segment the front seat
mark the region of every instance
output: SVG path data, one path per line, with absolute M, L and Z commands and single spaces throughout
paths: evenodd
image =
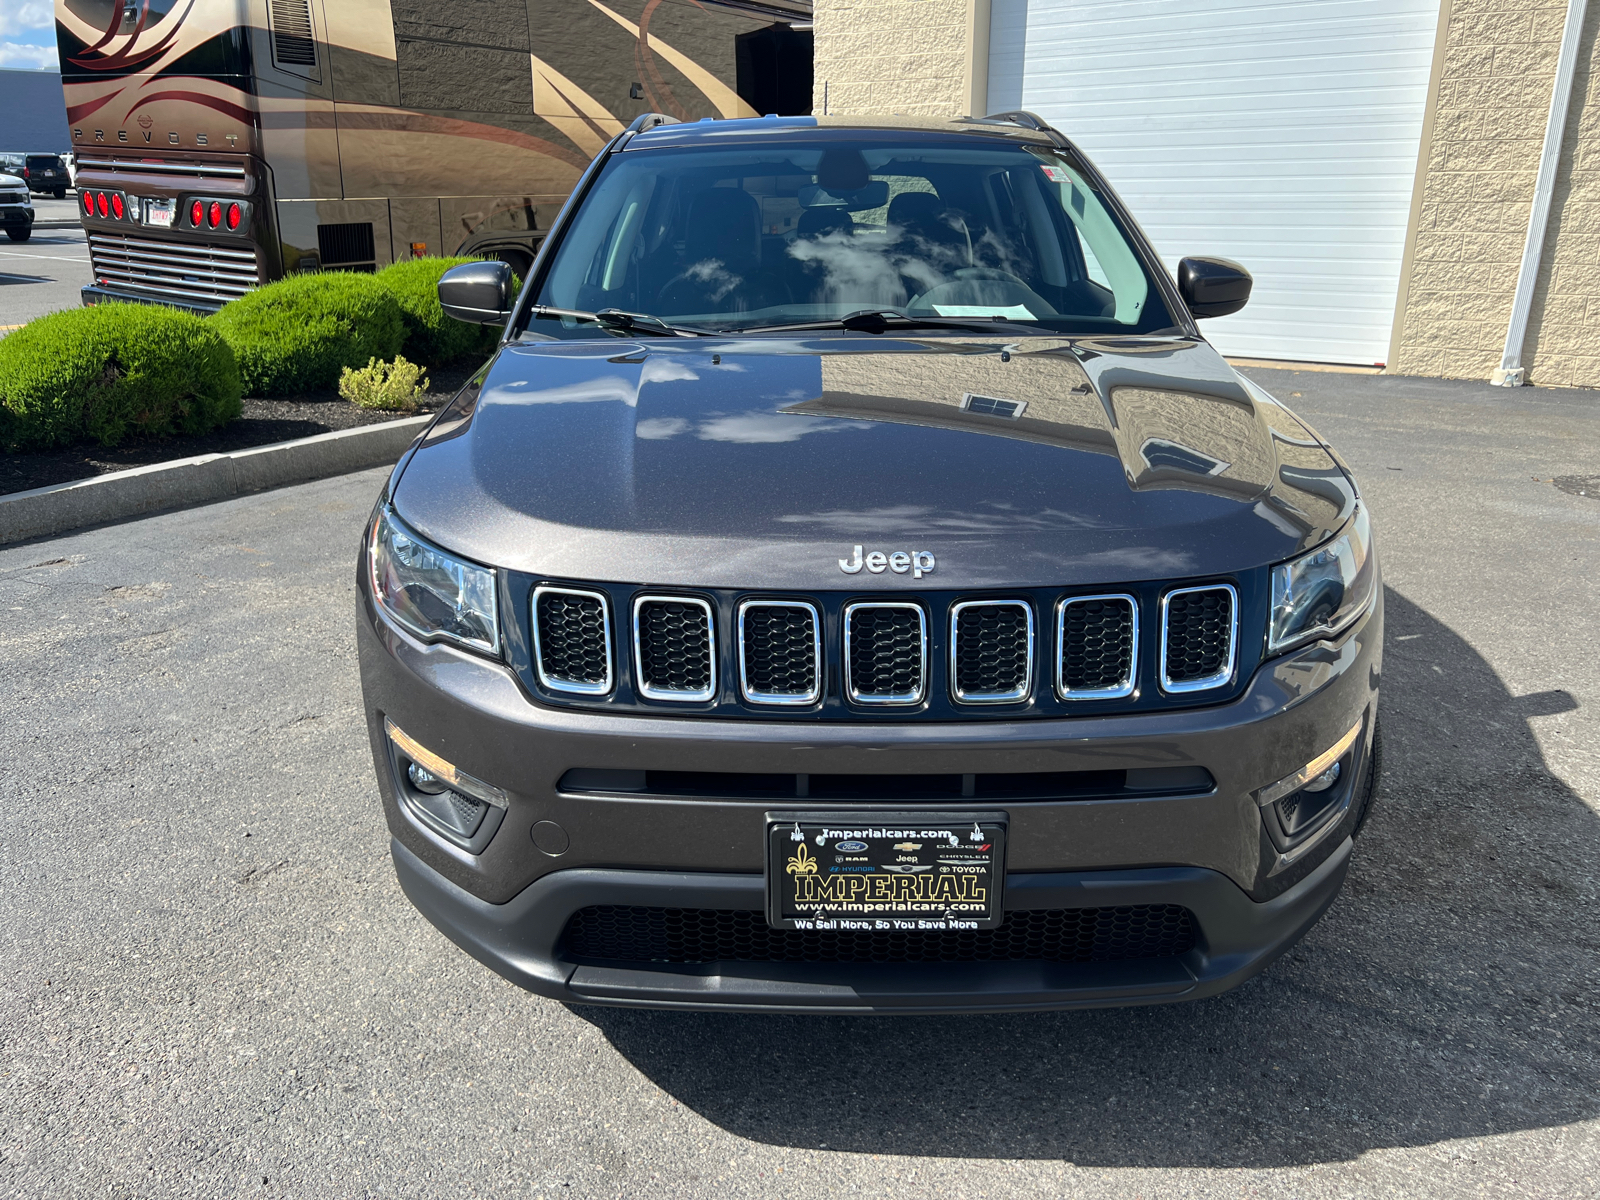
M 936 281 L 926 277 L 928 268 L 941 277 L 948 277 L 956 270 L 972 265 L 970 237 L 964 220 L 960 214 L 948 208 L 936 194 L 925 192 L 907 192 L 896 196 L 889 205 L 886 221 L 892 234 L 897 232 L 896 253 L 911 262 L 912 270 L 902 268 L 902 272 L 918 280 L 922 291 Z
M 656 306 L 660 315 L 670 316 L 720 312 L 746 312 L 780 303 L 786 298 L 763 273 L 761 263 L 761 214 L 758 202 L 742 189 L 716 187 L 697 193 L 689 204 L 683 269 L 663 287 Z

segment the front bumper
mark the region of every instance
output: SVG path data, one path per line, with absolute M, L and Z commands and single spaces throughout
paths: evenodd
M 31 227 L 34 222 L 36 214 L 32 208 L 14 207 L 0 207 L 0 227 L 16 228 L 21 227 Z
M 362 581 L 357 642 L 370 735 L 399 878 L 411 902 L 463 949 L 521 986 L 563 1001 L 675 1008 L 737 1008 L 766 1011 L 991 1011 L 1160 1002 L 1214 995 L 1260 971 L 1315 923 L 1342 886 L 1357 810 L 1352 807 L 1312 852 L 1287 869 L 1266 833 L 1254 792 L 1297 771 L 1360 723 L 1353 777 L 1361 774 L 1373 725 L 1381 665 L 1382 611 L 1378 606 L 1334 643 L 1320 643 L 1262 666 L 1236 701 L 1211 707 L 1129 715 L 958 724 L 760 723 L 685 717 L 644 717 L 545 707 L 529 699 L 509 668 L 447 647 L 419 643 L 375 610 Z M 1197 943 L 1178 957 L 1087 963 L 1038 962 L 597 964 L 564 957 L 562 934 L 575 911 L 598 904 L 684 909 L 763 910 L 766 812 L 805 804 L 723 796 L 591 795 L 558 786 L 568 769 L 880 775 L 1059 772 L 1204 766 L 1217 785 L 1205 794 L 983 803 L 1008 813 L 1006 911 L 1177 904 L 1193 914 Z M 386 719 L 458 769 L 505 792 L 506 808 L 487 843 L 471 854 L 427 829 L 399 798 Z M 923 811 L 971 808 L 967 802 L 906 800 L 895 807 Z M 829 809 L 870 807 L 830 800 Z M 538 832 L 559 826 L 555 843 Z
M 1161 1003 L 1202 998 L 1227 990 L 1261 971 L 1308 930 L 1336 898 L 1346 873 L 1352 844 L 1347 837 L 1308 877 L 1272 900 L 1257 904 L 1218 872 L 1189 867 L 1008 875 L 1004 896 L 1007 911 L 1156 904 L 1180 904 L 1193 912 L 1204 937 L 1182 957 L 1079 964 L 1032 962 L 972 962 L 927 964 L 785 963 L 637 964 L 615 966 L 574 963 L 563 956 L 561 934 L 574 911 L 595 904 L 746 910 L 765 907 L 762 876 L 589 869 L 558 871 L 539 879 L 506 904 L 486 904 L 430 868 L 396 839 L 390 843 L 399 881 L 411 902 L 459 947 L 506 978 L 540 995 L 567 1002 L 653 1008 L 858 1014 L 1022 1011 Z

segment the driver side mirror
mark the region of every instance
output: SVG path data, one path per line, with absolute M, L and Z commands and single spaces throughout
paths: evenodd
M 439 302 L 448 316 L 465 322 L 483 324 L 502 324 L 509 318 L 514 303 L 512 267 L 503 261 L 490 260 L 459 265 L 448 270 L 440 278 L 437 288 Z
M 1195 318 L 1219 317 L 1236 312 L 1245 306 L 1252 290 L 1253 280 L 1249 272 L 1239 264 L 1226 259 L 1210 257 L 1186 257 L 1180 261 L 1177 275 L 1180 294 Z

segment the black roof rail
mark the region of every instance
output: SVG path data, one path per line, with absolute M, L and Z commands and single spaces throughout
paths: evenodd
M 978 117 L 968 117 L 962 119 L 973 122 L 1011 124 L 1040 132 L 1052 132 L 1051 127 L 1037 115 L 1023 110 L 1015 110 Z
M 682 123 L 679 119 L 662 113 L 645 113 L 634 119 L 632 123 L 627 127 L 627 132 L 632 133 L 642 132 L 663 125 Z

